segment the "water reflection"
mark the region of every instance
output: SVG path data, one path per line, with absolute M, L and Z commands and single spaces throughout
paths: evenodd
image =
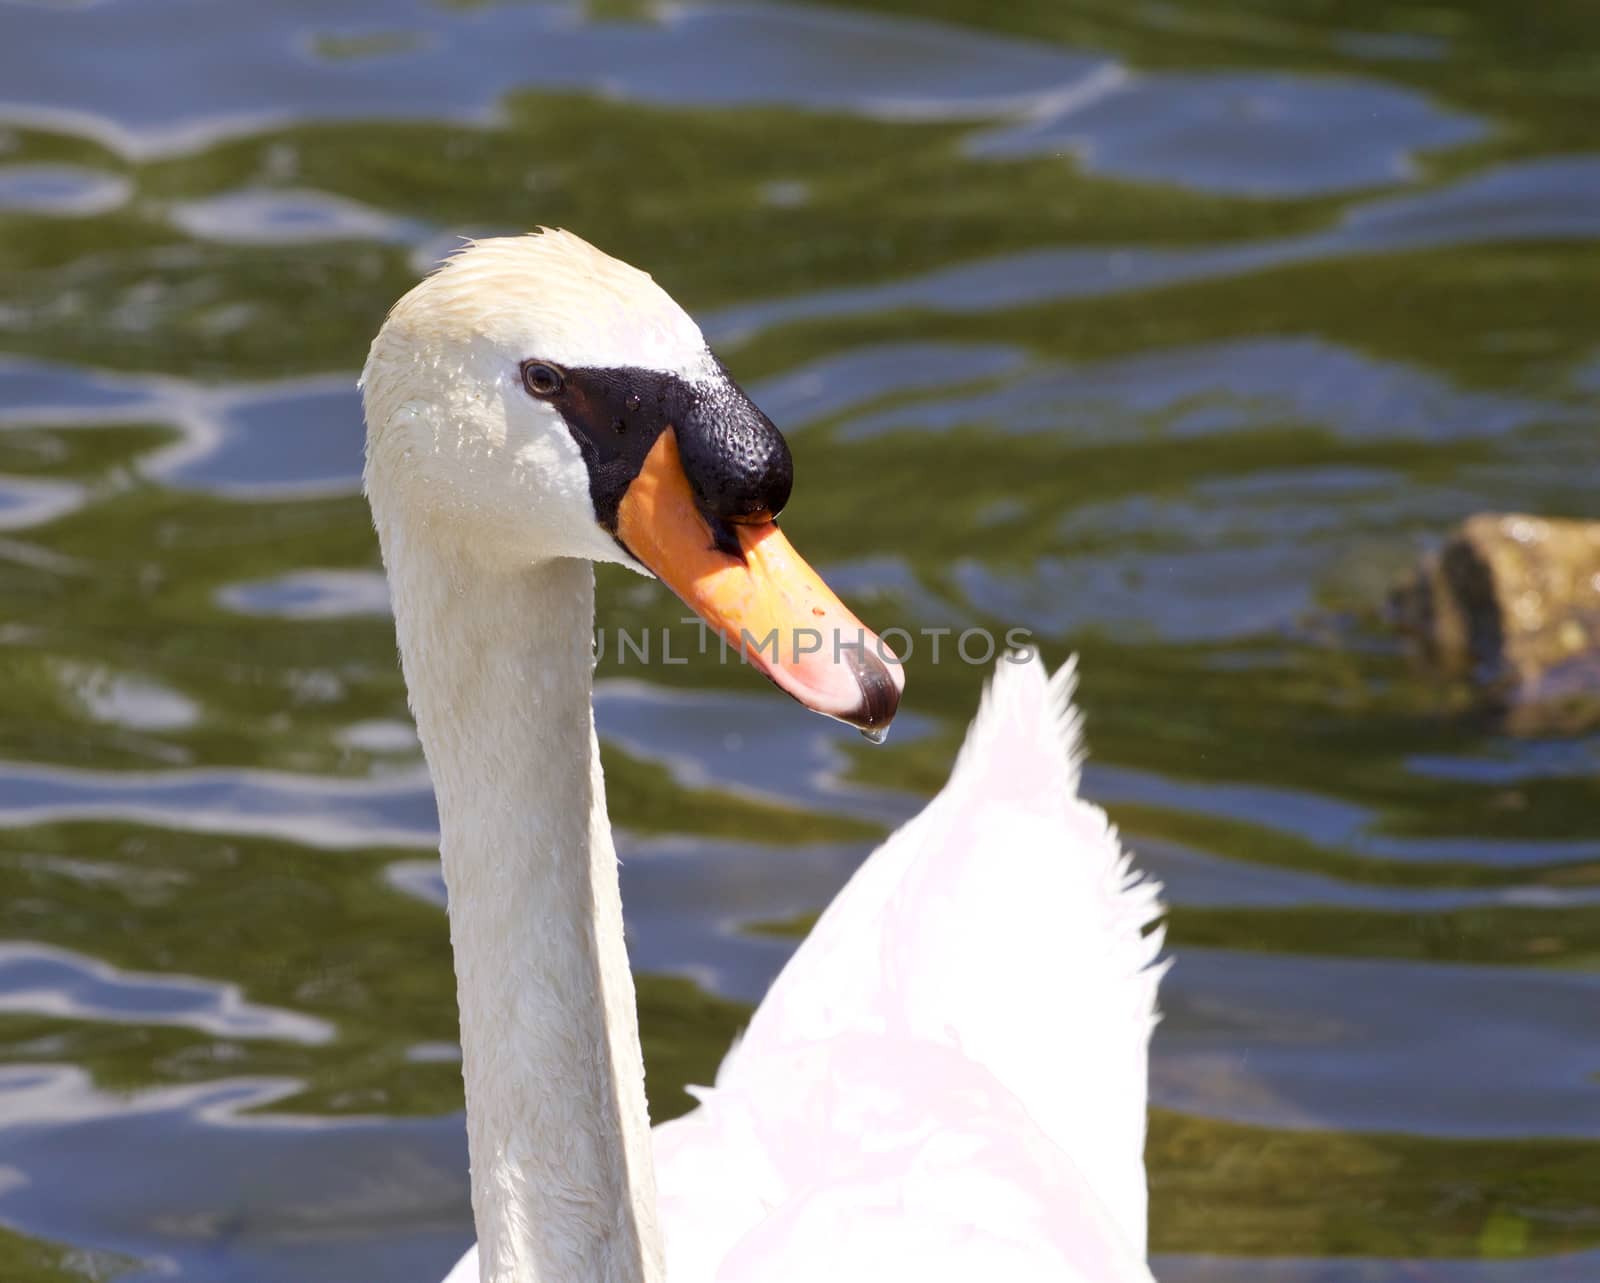
M 120 176 L 68 165 L 0 165 L 0 211 L 18 211 L 55 216 L 85 216 L 104 213 L 117 207 L 127 198 L 132 186 Z
M 528 86 L 602 88 L 609 96 L 653 102 L 729 105 L 761 101 L 846 109 L 894 118 L 961 118 L 1017 112 L 1103 64 L 1097 57 L 925 23 L 881 20 L 836 9 L 742 5 L 645 6 L 646 22 L 583 23 L 580 6 L 560 4 L 439 5 L 412 0 L 404 5 L 348 0 L 320 8 L 310 37 L 283 8 L 258 8 L 222 24 L 196 0 L 158 0 L 145 5 L 109 4 L 96 15 L 97 42 L 84 45 L 81 20 L 69 10 L 49 10 L 29 17 L 30 37 L 53 52 L 46 65 L 13 42 L 0 61 L 11 116 L 85 133 L 130 156 L 190 148 L 217 137 L 304 115 L 311 103 L 317 118 L 446 117 L 480 120 L 492 115 L 502 94 Z M 191 49 L 206 74 L 150 82 L 146 70 L 164 59 L 177 38 Z M 390 36 L 359 59 L 330 56 L 330 40 Z M 120 51 L 109 65 L 101 50 Z
M 229 586 L 219 593 L 220 604 L 239 613 L 271 615 L 292 619 L 342 617 L 356 615 L 389 615 L 388 585 L 380 572 L 331 571 L 298 571 L 270 580 Z
M 1163 997 L 1166 1020 L 1162 1056 L 1153 1074 L 1152 1099 L 1172 1109 L 1270 1126 L 1466 1137 L 1566 1136 L 1593 1139 L 1600 1130 L 1600 1113 L 1593 1109 L 1593 1055 L 1589 1015 L 1600 996 L 1600 976 L 1343 959 L 1274 959 L 1268 967 L 1259 956 L 1190 948 Z
M 290 1012 L 270 1010 L 244 1000 L 237 986 L 164 975 L 134 975 L 64 950 L 10 944 L 0 945 L 0 1012 L 28 1012 L 60 1019 L 178 1025 L 230 1037 L 286 1039 L 312 1043 L 327 1042 L 334 1035 L 327 1023 Z
M 1537 422 L 1558 421 L 1572 413 L 1558 403 L 1460 390 L 1427 371 L 1387 362 L 1316 339 L 1290 337 L 1204 344 L 1131 356 L 1065 369 L 1036 369 L 993 390 L 956 396 L 945 387 L 938 398 L 912 401 L 844 422 L 840 434 L 847 439 L 861 439 L 893 431 L 937 431 L 970 424 L 992 425 L 1005 432 L 1056 432 L 1065 421 L 1078 442 L 1113 439 L 1132 425 L 1178 447 L 1187 438 L 1289 424 L 1328 429 L 1342 436 L 1361 439 L 1431 436 L 1448 441 L 1513 431 Z
M 417 225 L 323 193 L 243 190 L 174 205 L 169 214 L 175 223 L 191 236 L 225 243 L 278 245 L 335 240 L 388 240 L 409 242 L 423 234 Z
M 1085 298 L 1226 276 L 1332 256 L 1527 239 L 1588 239 L 1600 235 L 1600 157 L 1568 157 L 1509 165 L 1417 196 L 1384 198 L 1352 206 L 1332 228 L 1307 236 L 1186 250 L 1151 249 L 1127 244 L 1094 250 L 1068 249 L 1034 251 L 937 270 L 921 278 L 850 290 L 838 290 L 726 310 L 711 317 L 705 329 L 714 341 L 741 342 L 762 330 L 790 322 L 915 308 L 956 313 L 988 311 L 1058 300 Z
M 1295 196 L 1389 184 L 1415 176 L 1414 152 L 1473 140 L 1483 132 L 1479 122 L 1446 113 L 1424 96 L 1372 82 L 1259 75 L 1166 75 L 1130 77 L 1087 102 L 972 140 L 974 154 L 996 156 L 1068 151 L 1092 172 L 1250 195 Z

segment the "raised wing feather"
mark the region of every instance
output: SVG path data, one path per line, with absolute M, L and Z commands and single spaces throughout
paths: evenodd
M 698 1112 L 657 1130 L 658 1175 L 672 1279 L 881 1278 L 891 1257 L 890 1277 L 968 1278 L 987 1261 L 986 1277 L 1146 1280 L 1144 1143 L 1148 1049 L 1160 973 L 1157 887 L 1134 874 L 1102 812 L 1077 797 L 1079 736 L 1070 664 L 1049 681 L 1038 658 L 1002 662 L 944 791 L 868 860 L 834 901 L 771 990 Z

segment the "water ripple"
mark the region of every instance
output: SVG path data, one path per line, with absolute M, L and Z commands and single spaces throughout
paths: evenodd
M 227 586 L 218 593 L 218 600 L 228 609 L 244 614 L 267 615 L 290 619 L 319 619 L 369 615 L 386 616 L 391 612 L 387 582 L 380 572 L 310 570 L 294 572 L 268 580 Z
M 82 217 L 106 213 L 122 204 L 132 191 L 132 182 L 121 176 L 76 165 L 0 165 L 0 211 L 15 211 L 60 217 Z
M 680 788 L 706 788 L 796 809 L 898 823 L 921 808 L 919 799 L 864 788 L 848 781 L 848 758 L 841 746 L 858 742 L 854 731 L 822 720 L 782 697 L 753 694 L 673 690 L 623 678 L 611 678 L 597 683 L 594 699 L 596 722 L 602 737 L 632 754 L 665 765 Z M 927 718 L 903 712 L 894 723 L 897 744 L 927 733 L 932 727 Z M 760 752 L 750 752 L 751 727 L 760 727 Z
M 1132 803 L 1234 820 L 1282 832 L 1331 850 L 1341 850 L 1369 858 L 1418 864 L 1464 864 L 1503 869 L 1534 868 L 1600 860 L 1600 842 L 1585 840 L 1552 840 L 1504 838 L 1400 837 L 1382 833 L 1380 814 L 1356 803 L 1305 790 L 1214 782 L 1188 782 L 1145 771 L 1091 762 L 1085 769 L 1085 792 L 1103 804 Z
M 1337 1129 L 1462 1137 L 1600 1137 L 1600 1080 L 1591 1017 L 1600 999 L 1600 975 L 1496 967 L 1278 956 L 1188 948 L 1163 984 L 1163 1016 L 1152 1064 L 1152 1100 L 1167 1108 L 1240 1122 L 1296 1129 Z
M 1288 335 L 1210 343 L 1147 352 L 1079 365 L 1033 367 L 993 388 L 906 402 L 850 419 L 840 430 L 841 440 L 869 439 L 893 431 L 937 432 L 977 424 L 1008 433 L 1068 433 L 1075 442 L 1125 439 L 1131 421 L 1177 440 L 1288 423 L 1329 428 L 1343 438 L 1359 440 L 1406 439 L 1454 440 L 1501 435 L 1541 422 L 1559 422 L 1575 413 L 1562 403 L 1458 388 L 1442 375 L 1399 362 L 1386 361 L 1316 337 Z
M 134 973 L 63 949 L 32 944 L 0 943 L 0 1011 L 29 1013 L 63 1019 L 185 1027 L 224 1037 L 272 1039 L 319 1045 L 333 1040 L 334 1028 L 324 1021 L 302 1014 L 247 1002 L 238 986 L 174 975 Z
M 65 6 L 29 15 L 30 39 L 0 45 L 1 119 L 70 129 L 135 156 L 194 148 L 233 134 L 302 118 L 311 103 L 319 120 L 380 117 L 487 119 L 502 96 L 516 89 L 586 89 L 622 99 L 713 106 L 771 103 L 853 112 L 887 119 L 972 119 L 1025 113 L 1108 64 L 1103 58 L 935 23 L 791 6 L 677 5 L 659 7 L 650 22 L 586 22 L 577 4 L 446 6 L 413 1 L 341 0 L 318 6 L 315 29 L 286 32 L 282 13 L 269 6 L 246 6 L 219 24 L 205 0 L 110 0 L 86 14 Z M 353 61 L 317 56 L 317 40 L 378 34 L 406 36 L 373 56 Z M 176 41 L 191 52 L 193 74 L 151 78 L 144 70 L 164 59 Z M 105 47 L 119 50 L 115 61 L 100 56 Z
M 173 205 L 168 213 L 175 224 L 193 236 L 222 243 L 266 245 L 290 245 L 320 241 L 353 239 L 407 243 L 426 235 L 427 229 L 416 221 L 397 218 L 352 201 L 320 192 L 264 189 L 235 191 Z
M 241 1079 L 138 1091 L 109 1091 L 96 1087 L 81 1070 L 53 1067 L 0 1069 L 0 1164 L 26 1173 L 55 1171 L 62 1152 L 72 1153 L 72 1180 L 36 1180 L 0 1193 L 0 1214 L 36 1235 L 124 1254 L 141 1264 L 130 1279 L 215 1278 L 222 1260 L 233 1283 L 261 1283 L 290 1278 L 309 1283 L 341 1283 L 352 1278 L 440 1278 L 470 1237 L 464 1130 L 459 1115 L 409 1121 L 317 1118 L 262 1112 L 297 1086 L 284 1080 Z
M 108 772 L 62 769 L 13 763 L 0 765 L 0 828 L 78 820 L 117 820 L 188 832 L 270 836 L 317 849 L 347 849 L 376 846 L 431 847 L 437 842 L 437 823 L 430 780 L 420 764 L 374 780 L 342 780 L 283 772 L 210 770 L 159 772 Z
M 1492 1259 L 1384 1259 L 1358 1256 L 1327 1259 L 1157 1255 L 1151 1262 L 1155 1273 L 1164 1283 L 1388 1283 L 1400 1279 L 1412 1283 L 1578 1283 L 1600 1276 L 1600 1252 L 1587 1252 L 1534 1258 Z
M 1034 249 L 941 268 L 903 281 L 819 292 L 728 308 L 707 318 L 704 329 L 716 342 L 740 343 L 756 333 L 792 322 L 913 309 L 962 314 L 1145 290 L 1353 254 L 1522 240 L 1600 238 L 1600 156 L 1574 156 L 1512 163 L 1423 192 L 1356 205 L 1332 228 L 1303 236 L 1187 249 L 1157 249 L 1135 245 L 1085 249 Z
M 1258 73 L 1136 75 L 1081 106 L 976 137 L 969 146 L 975 155 L 999 157 L 1066 151 L 1076 156 L 1087 171 L 1207 190 L 1267 196 L 1300 196 L 1400 182 L 1414 177 L 1413 152 L 1465 143 L 1483 135 L 1482 123 L 1447 111 L 1420 94 L 1369 80 L 1340 77 L 1309 78 Z

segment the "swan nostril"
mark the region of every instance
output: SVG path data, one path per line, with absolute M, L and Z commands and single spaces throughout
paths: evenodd
M 611 426 L 614 432 L 621 434 L 627 432 L 627 423 L 620 417 L 613 420 Z
M 737 512 L 726 515 L 724 519 L 734 524 L 749 525 L 764 525 L 774 520 L 778 513 L 769 505 L 760 504 L 744 512 Z

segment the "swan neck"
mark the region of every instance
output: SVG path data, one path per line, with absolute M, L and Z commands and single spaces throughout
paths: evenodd
M 663 1274 L 635 997 L 624 944 L 616 858 L 607 818 L 592 707 L 593 571 L 587 561 L 557 560 L 522 566 L 487 566 L 466 547 L 453 549 L 434 532 L 417 541 L 379 520 L 403 666 L 438 801 L 442 860 L 458 989 L 473 1203 L 483 1283 L 657 1283 Z

